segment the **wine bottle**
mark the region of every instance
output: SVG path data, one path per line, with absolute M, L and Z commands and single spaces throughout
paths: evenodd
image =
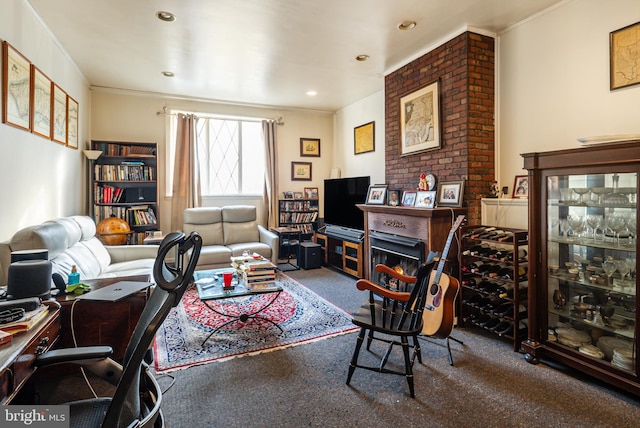
M 496 291 L 497 293 L 500 298 L 513 298 L 514 284 L 512 283 L 503 283 Z

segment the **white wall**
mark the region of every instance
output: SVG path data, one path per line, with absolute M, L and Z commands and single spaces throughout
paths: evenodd
M 24 227 L 57 217 L 75 214 L 86 214 L 88 190 L 86 186 L 87 164 L 81 150 L 73 150 L 62 145 L 0 122 L 0 199 L 2 206 L 0 217 L 0 241 L 8 240 L 16 231 Z M 59 46 L 25 0 L 0 0 L 0 40 L 8 42 L 69 94 L 79 102 L 79 145 L 82 146 L 89 133 L 90 97 L 87 81 L 67 55 Z
M 105 92 L 101 91 L 92 93 L 92 140 L 139 141 L 154 142 L 158 144 L 158 166 L 160 205 L 160 226 L 163 231 L 170 230 L 170 200 L 165 195 L 165 157 L 166 126 L 165 117 L 155 114 L 164 107 L 206 113 L 247 117 L 276 119 L 281 116 L 284 124 L 278 127 L 279 196 L 284 191 L 303 191 L 304 187 L 319 187 L 322 202 L 323 179 L 329 177 L 332 164 L 333 142 L 333 113 L 302 110 L 285 110 L 171 99 L 157 95 L 142 95 L 120 92 Z M 291 181 L 291 165 L 292 161 L 312 162 L 312 181 Z M 320 157 L 300 157 L 300 138 L 320 138 Z M 233 203 L 232 199 L 203 200 L 203 205 L 218 206 Z M 236 203 L 258 203 L 243 197 L 235 199 Z M 321 203 L 321 216 L 323 208 Z
M 514 177 L 525 173 L 521 153 L 580 147 L 577 137 L 619 134 L 640 133 L 638 106 L 640 98 L 640 85 L 609 91 L 609 32 L 640 21 L 640 0 L 573 0 L 562 4 L 532 19 L 520 23 L 499 36 L 498 67 L 498 93 L 499 105 L 498 116 L 497 173 L 499 184 L 512 190 Z
M 371 183 L 385 183 L 385 104 L 384 89 L 338 111 L 335 116 L 335 128 L 334 163 L 333 167 L 340 168 L 342 177 L 371 176 Z M 374 121 L 375 135 L 374 139 L 375 151 L 354 155 L 354 128 L 367 123 Z

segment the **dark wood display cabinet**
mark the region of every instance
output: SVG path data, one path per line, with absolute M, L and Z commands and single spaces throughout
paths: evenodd
M 639 141 L 602 144 L 567 150 L 523 154 L 524 164 L 529 173 L 529 314 L 528 339 L 521 344 L 529 362 L 536 363 L 542 358 L 556 360 L 640 396 L 639 368 L 637 357 L 638 331 L 637 275 L 638 177 L 640 170 Z
M 469 225 L 459 229 L 461 248 L 459 258 L 461 290 L 460 311 L 461 325 L 471 324 L 484 329 L 513 342 L 514 351 L 520 350 L 520 344 L 527 336 L 527 320 L 528 314 L 527 301 L 528 279 L 527 264 L 528 234 L 526 230 L 502 228 L 487 226 Z

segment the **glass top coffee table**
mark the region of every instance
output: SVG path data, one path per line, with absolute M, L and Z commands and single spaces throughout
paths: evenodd
M 250 319 L 259 319 L 267 322 L 278 328 L 283 334 L 284 330 L 273 320 L 258 315 L 273 304 L 283 290 L 277 283 L 257 285 L 249 289 L 238 276 L 236 270 L 232 267 L 194 272 L 194 278 L 199 298 L 211 311 L 229 319 L 221 325 L 215 328 L 205 339 L 202 343 L 203 346 L 212 335 L 227 325 L 236 321 L 246 322 Z M 226 271 L 233 273 L 232 288 L 227 290 L 223 286 L 223 275 Z M 231 304 L 238 309 L 233 312 L 226 311 L 228 304 L 220 304 L 213 306 L 208 302 L 212 301 L 227 300 L 232 300 Z M 268 298 L 262 299 L 257 308 L 248 304 L 254 301 L 251 296 L 271 294 Z

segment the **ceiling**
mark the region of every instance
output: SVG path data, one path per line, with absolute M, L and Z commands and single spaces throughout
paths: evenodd
M 495 34 L 561 0 L 214 0 L 55 0 L 28 0 L 86 77 L 92 86 L 242 104 L 335 111 L 383 89 L 385 75 L 468 28 Z M 173 22 L 163 22 L 156 18 L 157 11 L 170 11 L 178 18 Z M 401 31 L 397 26 L 408 19 L 418 23 L 413 30 Z M 357 62 L 355 57 L 361 54 L 369 55 L 369 61 Z M 174 72 L 175 77 L 163 77 L 162 71 Z M 306 95 L 310 90 L 317 91 L 317 96 Z

